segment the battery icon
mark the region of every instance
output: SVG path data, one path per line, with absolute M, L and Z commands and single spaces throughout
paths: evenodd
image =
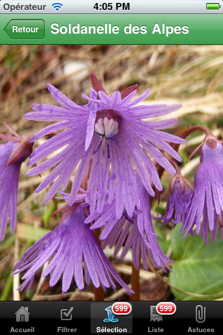
M 221 8 L 221 5 L 218 3 L 206 3 L 206 9 L 209 10 L 217 10 Z

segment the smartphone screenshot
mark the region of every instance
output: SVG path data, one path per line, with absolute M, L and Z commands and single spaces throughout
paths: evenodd
M 210 0 L 166 1 L 156 0 L 98 1 L 0 0 L 0 320 L 3 334 L 26 333 L 40 334 L 47 333 L 99 334 L 202 333 L 222 334 L 223 308 L 223 77 L 223 2 Z

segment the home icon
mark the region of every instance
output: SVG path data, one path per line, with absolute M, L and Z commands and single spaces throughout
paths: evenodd
M 29 315 L 30 313 L 28 311 L 28 307 L 23 307 L 23 306 L 15 313 L 16 315 L 16 322 L 29 322 Z

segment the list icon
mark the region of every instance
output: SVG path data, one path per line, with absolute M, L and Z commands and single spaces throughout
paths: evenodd
M 156 309 L 156 306 L 152 305 L 150 307 L 150 321 L 156 321 L 160 322 L 158 321 L 163 321 L 163 319 L 162 315 L 159 314 Z

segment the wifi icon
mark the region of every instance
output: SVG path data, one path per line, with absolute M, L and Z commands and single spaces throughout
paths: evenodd
M 62 8 L 63 4 L 59 3 L 53 3 L 52 6 L 56 11 L 58 11 Z

